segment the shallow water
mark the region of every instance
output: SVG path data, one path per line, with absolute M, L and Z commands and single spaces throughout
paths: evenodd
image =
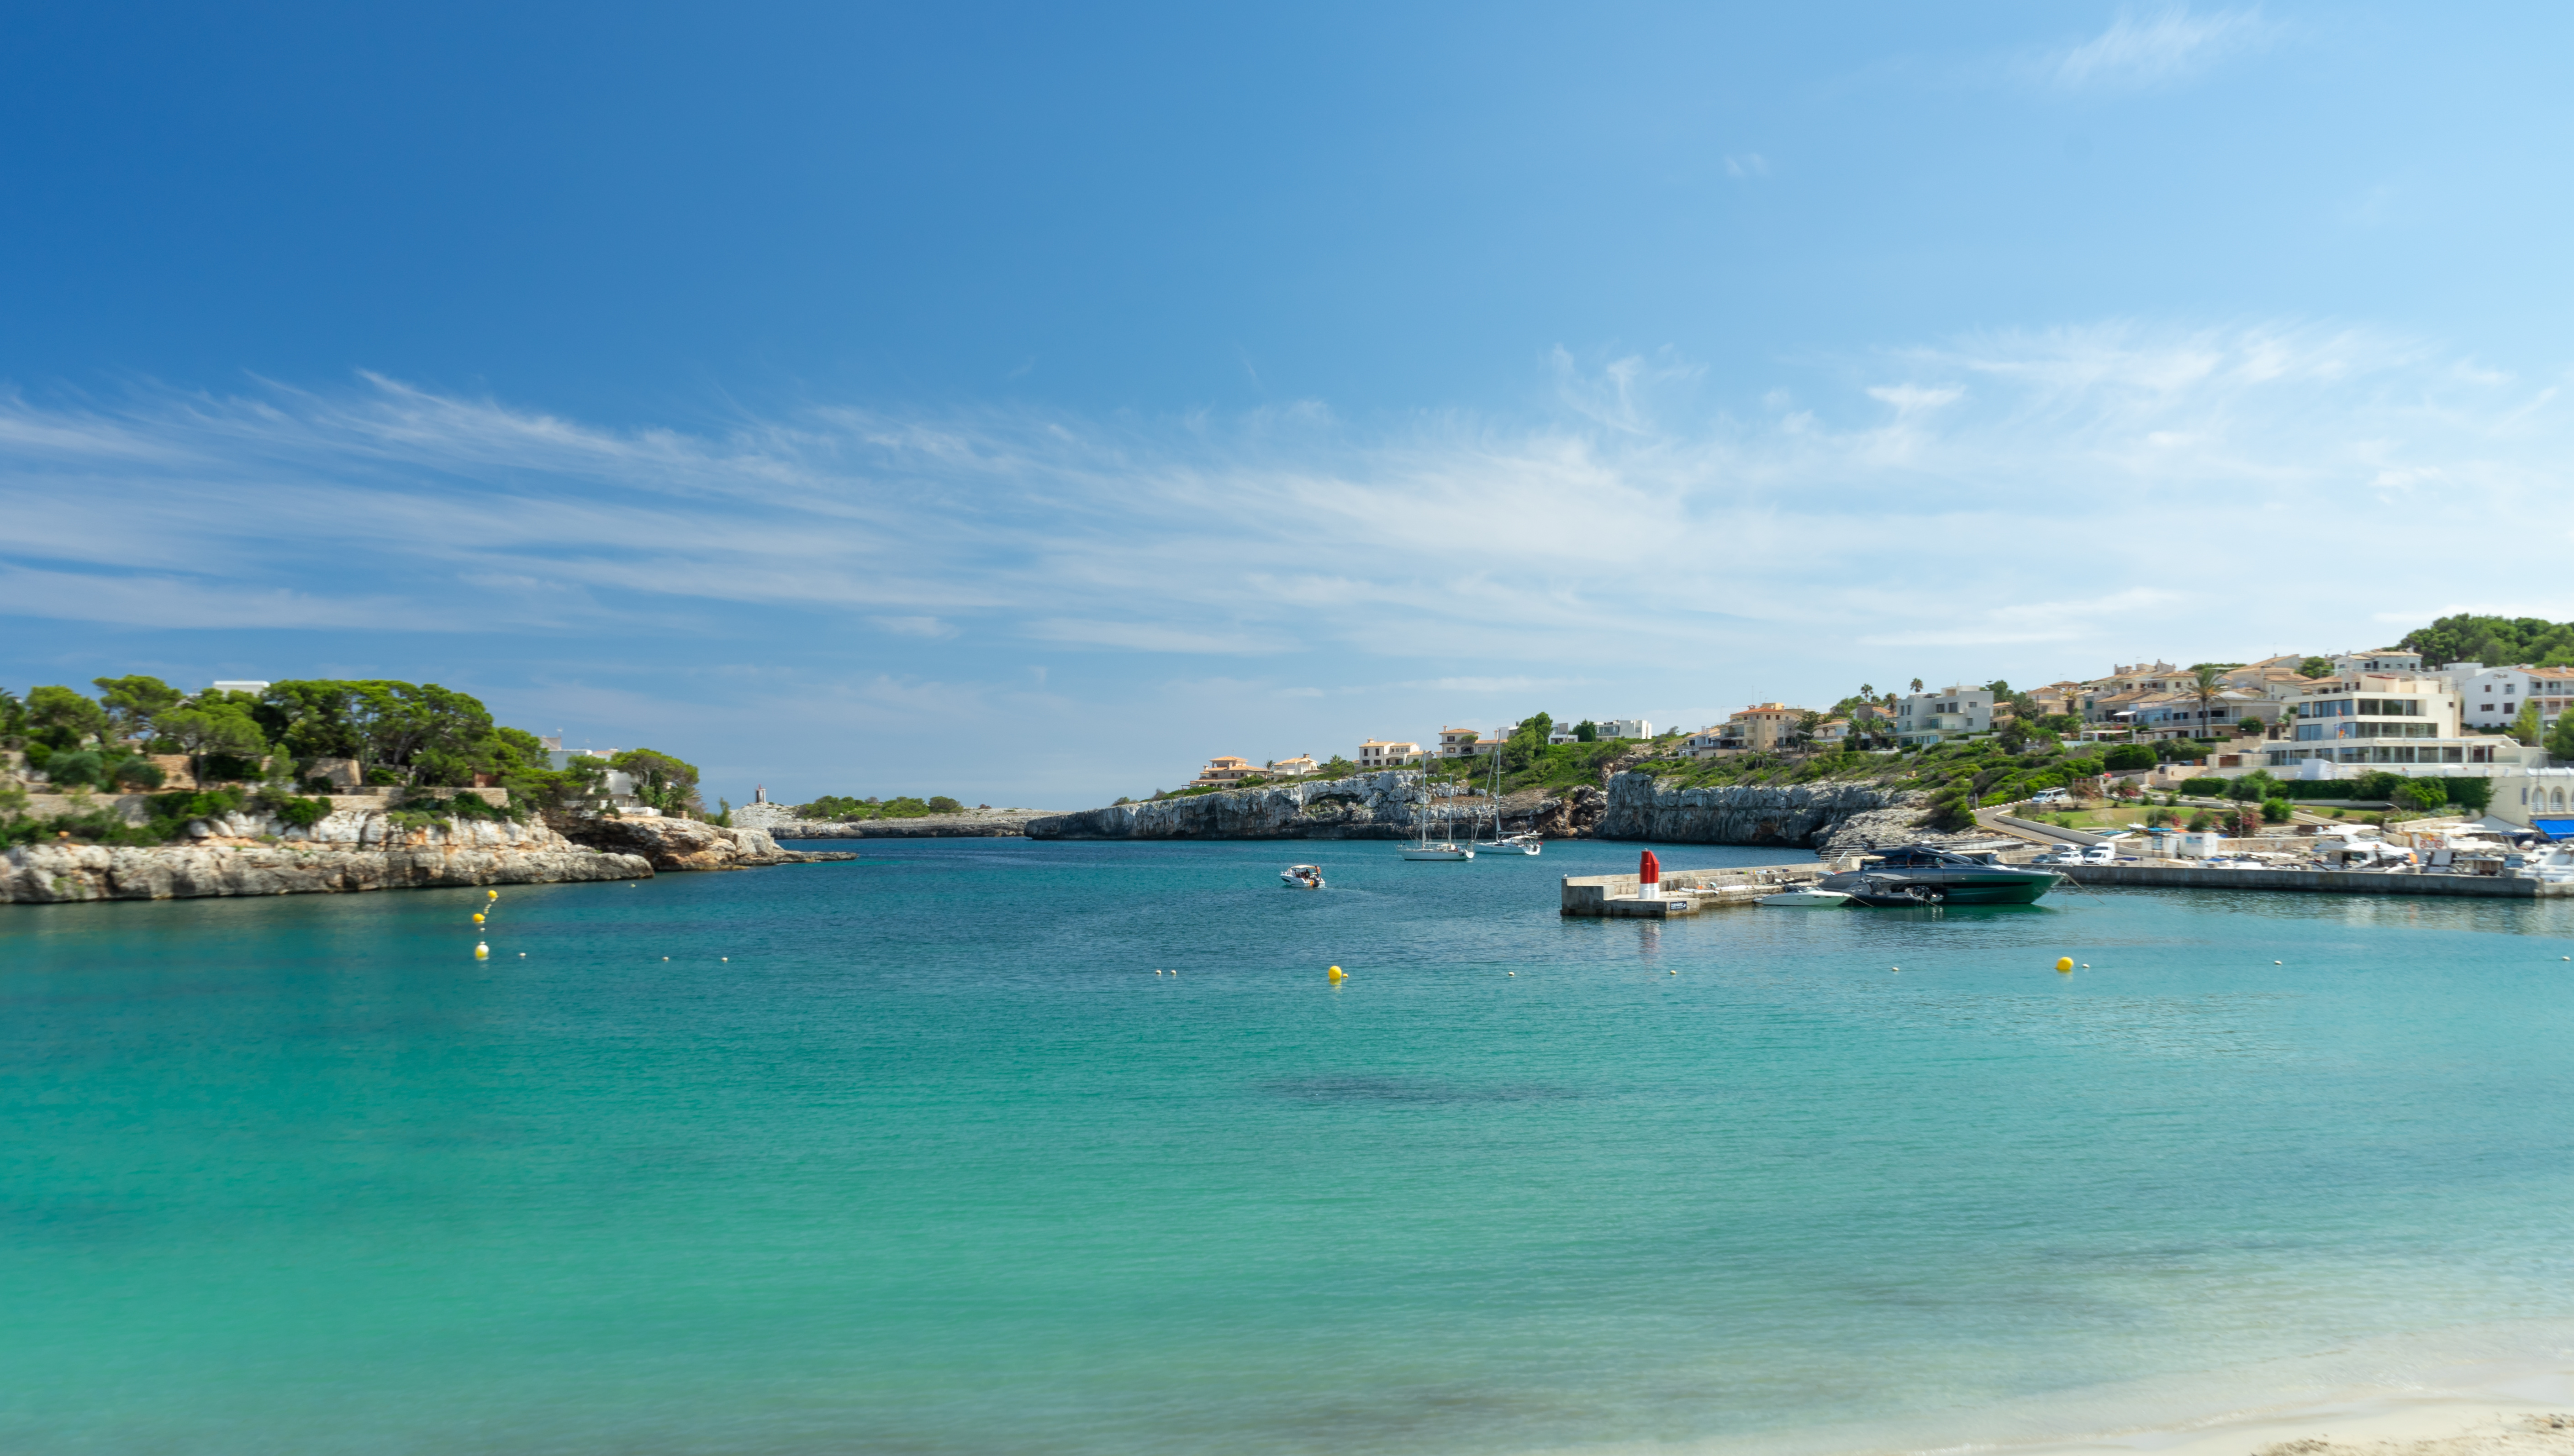
M 471 960 L 478 890 L 0 911 L 0 1447 L 17 1452 L 1479 1452 L 1654 1441 L 1791 1451 L 1890 1440 L 2037 1438 L 2119 1418 L 2111 1389 L 2239 1400 L 2243 1368 L 2364 1348 L 2371 1372 L 2450 1346 L 2503 1356 L 2562 1339 L 2574 1312 L 2573 905 L 2184 892 L 2058 893 L 2036 908 L 1874 913 L 1736 910 L 1668 923 L 1559 920 L 1556 877 L 1633 868 L 1636 846 L 1553 845 L 1541 859 L 1406 865 L 1386 845 L 984 843 L 867 843 L 861 863 L 504 891 L 487 964 Z M 1679 847 L 1671 868 L 1777 861 L 1779 852 Z M 1285 891 L 1278 867 L 1318 857 L 1332 889 Z

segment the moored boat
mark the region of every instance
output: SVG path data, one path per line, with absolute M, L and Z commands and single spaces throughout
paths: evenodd
M 1326 883 L 1318 865 L 1300 864 L 1281 871 L 1281 880 L 1287 888 L 1318 890 L 1325 888 Z
M 2008 866 L 1933 846 L 1919 844 L 1869 855 L 1858 869 L 1825 877 L 1820 888 L 1846 893 L 1862 905 L 1877 907 L 2014 905 L 2031 904 L 2059 883 L 2060 876 L 2051 869 Z

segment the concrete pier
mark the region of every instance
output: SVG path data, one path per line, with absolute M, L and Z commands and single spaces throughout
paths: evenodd
M 2533 880 L 2491 876 L 2308 870 L 2235 870 L 2169 864 L 2163 865 L 2083 865 L 2051 866 L 2081 884 L 2168 888 L 2198 888 L 2373 895 L 2414 895 L 2520 899 L 2553 898 L 2574 895 L 2574 884 L 2548 884 Z
M 1761 897 L 1796 885 L 1815 882 L 1825 871 L 1819 861 L 1802 863 L 1701 871 L 1663 871 L 1660 882 L 1661 896 L 1653 899 L 1640 898 L 1641 881 L 1639 875 L 1563 877 L 1560 914 L 1567 917 L 1664 919 L 1728 905 L 1751 905 Z

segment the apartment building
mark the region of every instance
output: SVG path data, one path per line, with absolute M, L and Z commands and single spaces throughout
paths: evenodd
M 1359 746 L 1356 761 L 1361 771 L 1376 771 L 1400 768 L 1417 762 L 1425 756 L 1421 746 L 1417 742 L 1366 740 Z
M 2271 744 L 2264 755 L 2268 767 L 2291 767 L 2310 762 L 2404 769 L 2435 765 L 2519 765 L 2534 751 L 2543 765 L 2543 751 L 2524 750 L 2507 738 L 2471 734 L 2462 726 L 2459 697 L 2443 677 L 2403 672 L 2363 672 L 2316 682 L 2296 704 L 2287 741 Z
M 1985 687 L 1952 686 L 1938 691 L 1915 694 L 1900 701 L 1896 709 L 1895 736 L 1909 744 L 1935 742 L 1945 739 L 1991 731 L 1994 695 Z
M 2556 720 L 2574 700 L 2574 667 L 2536 668 L 2524 665 L 2488 667 L 2476 662 L 2459 662 L 2437 671 L 2460 697 L 2462 721 L 2469 728 L 2500 732 L 2511 728 L 2526 702 L 2539 702 L 2542 733 L 2552 731 Z

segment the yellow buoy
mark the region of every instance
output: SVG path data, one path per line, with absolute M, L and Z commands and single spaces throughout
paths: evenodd
M 472 916 L 473 922 L 479 925 L 485 923 L 486 919 L 485 914 L 478 912 Z
M 497 890 L 488 890 L 487 897 L 492 900 L 497 900 L 498 896 Z
M 487 959 L 489 955 L 488 944 L 478 943 L 474 954 L 477 959 Z
M 1330 982 L 1337 983 L 1346 979 L 1345 974 L 1342 969 L 1337 966 L 1328 967 L 1327 978 Z
M 2069 957 L 2060 957 L 2055 964 L 2055 970 L 2060 973 L 2070 973 L 2074 968 L 2074 964 Z

